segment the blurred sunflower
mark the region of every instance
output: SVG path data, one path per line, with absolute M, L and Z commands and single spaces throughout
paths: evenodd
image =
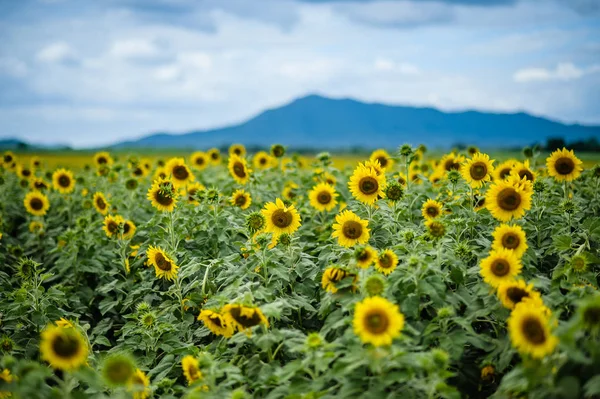
M 350 190 L 353 196 L 359 201 L 372 206 L 378 198 L 383 198 L 386 184 L 385 177 L 382 175 L 378 175 L 374 169 L 365 167 L 364 165 L 360 165 L 355 170 L 348 184 Z
M 103 229 L 107 236 L 107 237 L 111 238 L 118 235 L 120 231 L 121 225 L 123 225 L 125 221 L 120 215 L 107 215 L 104 220 L 103 225 Z
M 244 145 L 240 144 L 232 144 L 229 148 L 229 155 L 235 155 L 239 157 L 244 157 L 246 154 L 246 149 Z
M 132 392 L 133 399 L 146 399 L 150 397 L 151 391 L 149 387 L 150 385 L 150 379 L 143 371 L 139 369 L 135 369 L 135 371 L 131 377 L 128 383 L 128 388 L 129 392 Z
M 486 207 L 495 218 L 501 221 L 506 222 L 523 217 L 525 211 L 531 209 L 531 202 L 532 192 L 530 189 L 530 182 L 525 180 L 519 181 L 509 178 L 508 180 L 495 182 L 489 189 L 486 194 Z
M 44 216 L 47 212 L 50 207 L 50 203 L 46 195 L 38 191 L 33 191 L 27 193 L 23 201 L 26 211 L 31 214 L 35 216 Z
M 377 296 L 371 296 L 356 304 L 353 320 L 353 328 L 356 335 L 358 335 L 363 343 L 370 343 L 376 346 L 386 346 L 391 344 L 394 338 L 398 337 L 404 326 L 404 316 L 399 310 L 398 306 L 384 298 Z
M 75 185 L 75 181 L 73 177 L 73 173 L 70 171 L 62 168 L 55 171 L 52 176 L 53 188 L 63 194 L 71 193 L 74 189 Z
M 286 206 L 281 199 L 277 198 L 275 203 L 271 202 L 267 203 L 261 212 L 266 220 L 265 232 L 271 232 L 275 237 L 284 233 L 291 234 L 295 232 L 300 227 L 301 223 L 300 215 L 293 205 Z
M 394 165 L 394 161 L 386 151 L 382 149 L 378 149 L 373 152 L 370 157 L 370 160 L 374 161 L 378 161 L 378 162 L 382 169 L 390 170 L 392 169 Z
M 518 161 L 512 159 L 503 162 L 496 168 L 495 168 L 493 176 L 493 180 L 498 181 L 502 181 L 508 178 L 514 166 Z
M 190 355 L 186 355 L 182 360 L 182 367 L 183 373 L 188 383 L 188 385 L 192 385 L 195 381 L 202 380 L 203 376 L 199 368 L 199 361 L 194 356 Z
M 519 225 L 513 225 L 503 224 L 495 228 L 493 235 L 493 239 L 492 248 L 495 249 L 503 249 L 502 248 L 513 251 L 515 255 L 520 259 L 528 247 L 524 230 Z
M 76 328 L 66 328 L 50 325 L 48 325 L 41 334 L 40 351 L 41 357 L 49 363 L 52 368 L 64 370 L 74 370 L 85 364 L 88 356 L 88 344 Z
M 345 210 L 336 216 L 336 223 L 333 224 L 333 230 L 332 237 L 337 238 L 338 240 L 338 244 L 344 247 L 351 247 L 357 244 L 364 244 L 368 242 L 370 235 L 370 230 L 368 227 L 368 221 L 362 219 L 350 210 Z
M 492 250 L 487 258 L 482 260 L 480 266 L 480 273 L 486 283 L 487 283 L 496 289 L 502 282 L 510 281 L 520 274 L 522 267 L 521 261 L 516 256 L 513 252 L 505 249 L 501 249 L 497 250 Z
M 348 273 L 349 272 L 344 269 L 337 266 L 330 266 L 324 270 L 321 281 L 322 288 L 329 292 L 335 293 L 339 290 L 335 285 L 347 277 L 353 276 L 356 281 L 357 275 Z
M 106 384 L 112 387 L 124 386 L 129 382 L 134 375 L 136 368 L 135 363 L 129 354 L 122 352 L 113 352 L 103 359 L 101 369 L 103 379 Z
M 234 154 L 229 157 L 228 164 L 228 169 L 231 175 L 237 183 L 244 185 L 249 181 L 251 170 L 247 166 L 246 159 Z
M 30 188 L 35 190 L 39 190 L 39 191 L 48 189 L 48 184 L 41 178 L 36 177 L 32 177 L 32 179 L 30 179 Z
M 530 167 L 529 160 L 525 160 L 525 162 L 516 162 L 511 170 L 511 175 L 515 175 L 519 181 L 524 178 L 530 182 L 534 182 L 536 178 L 536 174 Z
M 426 220 L 433 220 L 438 217 L 442 214 L 443 205 L 439 202 L 432 199 L 429 199 L 422 205 L 421 212 L 423 216 Z
M 0 373 L 0 387 L 6 389 L 8 384 L 9 386 L 14 380 L 14 378 L 9 369 L 2 369 Z M 12 393 L 13 392 L 9 391 L 0 390 L 0 399 L 7 399 L 12 397 Z
M 194 152 L 191 156 L 191 166 L 198 170 L 203 170 L 208 166 L 209 160 L 207 155 L 203 152 L 197 151 L 199 152 Z
M 106 166 L 110 166 L 113 164 L 113 160 L 111 156 L 108 152 L 99 152 L 94 155 L 94 162 L 97 167 Z
M 102 192 L 96 192 L 93 197 L 93 203 L 94 207 L 100 214 L 105 215 L 109 212 L 110 205 Z
M 380 253 L 377 258 L 375 265 L 375 269 L 382 273 L 382 274 L 387 275 L 391 274 L 396 268 L 398 264 L 399 260 L 397 255 L 390 249 L 386 249 Z
M 221 155 L 220 151 L 216 148 L 212 148 L 208 150 L 206 154 L 208 158 L 208 161 L 213 165 L 219 165 L 221 162 Z
M 460 170 L 461 164 L 464 160 L 464 156 L 455 154 L 454 152 L 444 155 L 440 161 L 440 166 L 441 170 L 445 171 L 445 172 L 453 170 Z
M 229 324 L 223 315 L 217 312 L 207 309 L 203 309 L 198 316 L 198 320 L 202 321 L 205 326 L 212 332 L 216 335 L 223 336 L 227 338 L 231 337 L 233 334 L 233 326 Z
M 250 195 L 251 194 L 243 190 L 239 189 L 232 194 L 230 201 L 231 205 L 240 207 L 240 208 L 244 210 L 246 209 L 251 205 L 252 201 L 252 200 Z
M 172 212 L 176 205 L 178 194 L 173 185 L 170 179 L 161 179 L 154 181 L 147 194 L 147 198 L 151 203 L 153 207 L 160 211 Z
M 198 182 L 193 182 L 195 183 L 188 184 L 186 187 L 186 192 L 185 192 L 187 199 L 188 203 L 196 206 L 199 205 L 198 197 L 197 195 L 199 191 L 203 191 L 207 188 L 202 184 Z
M 471 158 L 466 160 L 462 165 L 460 169 L 461 175 L 470 186 L 474 188 L 480 188 L 487 182 L 491 180 L 491 175 L 494 170 L 493 164 L 494 160 L 490 160 L 488 154 L 477 153 Z
M 42 231 L 44 227 L 43 223 L 42 223 L 38 221 L 33 221 L 29 224 L 28 228 L 31 233 L 38 233 Z
M 504 307 L 510 309 L 514 309 L 516 305 L 522 302 L 526 298 L 541 303 L 541 297 L 539 293 L 535 291 L 532 284 L 528 284 L 522 280 L 508 280 L 510 281 L 501 282 L 497 288 L 497 294 Z
M 290 201 L 294 201 L 297 199 L 298 195 L 298 190 L 299 186 L 296 183 L 292 182 L 287 182 L 284 187 L 282 191 L 282 195 L 286 200 Z
M 17 168 L 17 174 L 20 178 L 28 180 L 29 179 L 33 177 L 33 172 L 30 168 L 23 165 L 19 164 Z
M 37 156 L 32 156 L 30 159 L 30 168 L 33 169 L 39 169 L 41 166 L 41 159 Z
M 264 324 L 267 328 L 270 324 L 262 312 L 258 307 L 251 307 L 238 304 L 227 304 L 222 308 L 222 313 L 226 321 L 235 329 L 241 332 L 245 331 L 248 333 L 251 328 L 260 324 Z
M 171 281 L 175 279 L 177 275 L 177 269 L 179 268 L 171 258 L 167 255 L 165 251 L 158 247 L 150 246 L 146 254 L 147 258 L 147 263 L 154 267 L 157 278 L 161 279 L 165 279 Z
M 134 235 L 136 230 L 136 227 L 134 223 L 130 220 L 124 220 L 123 225 L 122 239 L 127 240 L 131 239 Z
M 511 341 L 514 347 L 522 354 L 526 354 L 539 359 L 551 354 L 554 350 L 558 343 L 558 339 L 551 332 L 548 316 L 541 308 L 530 302 L 525 301 L 516 305 L 507 321 L 508 329 Z
M 579 177 L 583 168 L 581 167 L 582 163 L 575 155 L 573 150 L 568 151 L 565 147 L 563 149 L 552 152 L 546 161 L 546 165 L 549 176 L 553 177 L 558 181 L 573 181 Z
M 309 194 L 310 205 L 314 208 L 319 211 L 331 211 L 337 204 L 336 198 L 338 195 L 333 187 L 326 183 L 320 183 L 312 188 Z
M 270 167 L 273 163 L 273 159 L 272 158 L 269 154 L 264 151 L 258 151 L 253 157 L 252 161 L 254 168 L 259 169 L 266 169 Z
M 172 158 L 166 163 L 165 168 L 165 172 L 170 175 L 173 186 L 177 189 L 184 187 L 195 180 L 195 178 L 186 164 L 184 158 Z
M 377 251 L 373 248 L 367 245 L 367 246 L 357 248 L 354 253 L 354 256 L 358 267 L 365 269 L 369 267 L 375 261 L 378 256 Z
M 370 168 L 374 170 L 378 175 L 382 175 L 385 174 L 385 168 L 381 166 L 379 160 L 375 159 L 370 159 L 362 163 L 359 163 L 359 167 L 361 165 L 367 168 Z

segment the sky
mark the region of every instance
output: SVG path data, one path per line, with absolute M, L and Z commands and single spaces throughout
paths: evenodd
M 449 112 L 470 109 L 499 112 L 523 111 L 569 123 L 600 124 L 600 0 L 0 0 L 0 138 L 17 138 L 41 144 L 62 143 L 81 148 L 106 145 L 160 131 L 181 132 L 225 126 L 241 122 L 266 109 L 276 107 L 313 92 L 336 98 L 349 97 L 370 102 L 435 107 Z

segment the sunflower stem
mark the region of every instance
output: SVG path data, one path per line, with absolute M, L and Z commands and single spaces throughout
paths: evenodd
M 170 211 L 169 228 L 170 238 L 171 252 L 175 252 L 177 248 L 177 245 L 175 237 L 174 226 L 175 211 L 174 209 L 171 213 Z
M 208 277 L 209 271 L 211 267 L 211 264 L 209 263 L 206 268 L 202 283 L 202 294 L 205 295 L 205 289 Z

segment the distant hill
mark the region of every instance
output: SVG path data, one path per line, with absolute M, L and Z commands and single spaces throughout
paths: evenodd
M 31 144 L 21 140 L 12 138 L 10 139 L 0 139 L 0 150 L 10 150 L 22 152 L 31 151 L 45 151 L 68 150 L 72 149 L 68 146 L 59 144 L 51 145 L 41 145 Z

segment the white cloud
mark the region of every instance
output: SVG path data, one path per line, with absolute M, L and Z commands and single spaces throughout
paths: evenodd
M 21 78 L 26 76 L 28 72 L 28 68 L 26 64 L 20 60 L 13 57 L 0 57 L 0 75 L 6 75 L 10 77 L 17 78 Z
M 375 70 L 379 71 L 394 72 L 405 75 L 417 75 L 421 72 L 418 67 L 410 63 L 401 62 L 397 63 L 388 59 L 382 58 L 377 58 L 374 63 Z
M 600 65 L 593 65 L 587 68 L 580 68 L 570 62 L 566 62 L 564 63 L 559 63 L 555 69 L 539 68 L 526 68 L 518 70 L 514 73 L 513 78 L 516 82 L 523 83 L 538 81 L 550 81 L 554 80 L 563 81 L 569 81 L 579 79 L 586 75 L 600 71 Z
M 159 50 L 155 44 L 145 39 L 127 39 L 123 40 L 118 40 L 114 42 L 110 51 L 111 54 L 116 57 L 125 59 L 130 58 L 146 58 L 153 57 L 159 54 Z
M 37 59 L 42 62 L 47 63 L 66 63 L 75 61 L 76 59 L 75 51 L 65 42 L 57 42 L 49 45 L 40 50 L 37 54 Z

